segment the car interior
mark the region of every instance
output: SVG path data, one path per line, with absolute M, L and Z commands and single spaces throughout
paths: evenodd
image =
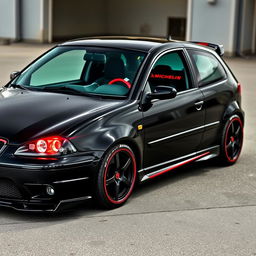
M 37 64 L 25 75 L 19 79 L 19 83 L 39 89 L 49 90 L 53 91 L 54 89 L 59 90 L 70 89 L 85 93 L 111 95 L 126 96 L 131 88 L 135 77 L 140 66 L 144 58 L 144 53 L 128 51 L 110 50 L 99 50 L 95 51 L 80 49 L 73 49 L 69 50 L 57 49 L 48 60 L 46 58 Z
M 87 92 L 92 92 L 98 94 L 125 95 L 127 94 L 135 77 L 137 70 L 142 61 L 135 55 L 127 55 L 116 53 L 109 54 L 89 53 L 85 53 L 84 60 L 86 61 L 85 68 L 85 72 L 83 72 L 81 79 L 84 86 L 84 90 Z M 111 85 L 111 81 L 116 81 Z
M 156 86 L 162 85 L 171 87 L 175 88 L 178 92 L 183 91 L 189 89 L 189 81 L 186 69 L 184 64 L 180 53 L 176 52 L 172 52 L 172 53 L 165 54 L 165 55 L 158 59 L 153 68 L 150 74 L 148 81 L 148 83 L 152 92 L 154 92 Z

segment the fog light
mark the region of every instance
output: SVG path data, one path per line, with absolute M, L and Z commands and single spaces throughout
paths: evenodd
M 48 195 L 53 196 L 55 193 L 55 191 L 53 187 L 49 186 L 46 187 L 46 192 Z

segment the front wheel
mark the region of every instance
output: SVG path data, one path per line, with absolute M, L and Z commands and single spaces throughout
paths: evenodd
M 232 115 L 225 125 L 224 130 L 222 135 L 221 146 L 220 160 L 225 164 L 230 165 L 235 163 L 238 159 L 241 152 L 243 141 L 243 124 L 240 117 L 237 115 Z
M 97 176 L 96 185 L 96 198 L 100 205 L 106 208 L 112 209 L 120 206 L 126 202 L 130 196 L 133 190 L 135 183 L 137 171 L 136 168 L 136 162 L 134 154 L 131 148 L 127 145 L 119 144 L 107 152 L 104 158 Z

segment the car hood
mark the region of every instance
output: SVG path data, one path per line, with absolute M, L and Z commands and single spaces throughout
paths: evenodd
M 0 91 L 0 137 L 8 139 L 10 143 L 21 143 L 32 139 L 50 135 L 59 135 L 69 128 L 87 122 L 108 112 L 124 104 L 124 101 L 116 99 L 105 99 L 93 97 L 55 93 L 35 91 L 9 88 Z

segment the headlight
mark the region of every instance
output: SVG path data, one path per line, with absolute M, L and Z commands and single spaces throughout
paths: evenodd
M 77 151 L 71 142 L 67 139 L 60 136 L 50 136 L 52 137 L 47 137 L 28 142 L 22 146 L 18 148 L 16 152 L 15 151 L 15 155 L 22 156 L 57 156 L 64 155 L 76 152 Z

